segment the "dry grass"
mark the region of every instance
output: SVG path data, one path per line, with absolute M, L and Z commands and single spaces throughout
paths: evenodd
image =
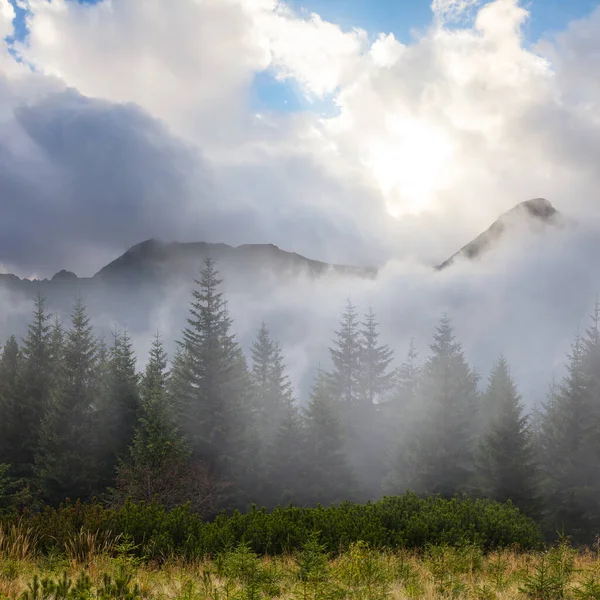
M 33 530 L 26 527 L 22 522 L 18 521 L 5 527 L 0 526 L 0 560 L 6 559 L 13 560 L 24 560 L 28 558 L 32 555 L 37 544 L 37 536 Z
M 307 599 L 406 600 L 448 598 L 486 600 L 556 600 L 560 597 L 576 600 L 600 600 L 600 587 L 584 587 L 584 583 L 594 576 L 600 581 L 600 561 L 597 553 L 568 551 L 573 560 L 572 573 L 564 579 L 564 595 L 547 595 L 523 589 L 548 555 L 500 552 L 484 556 L 474 551 L 459 552 L 448 549 L 434 550 L 420 554 L 405 552 L 384 553 L 371 551 L 359 545 L 347 553 L 327 563 L 324 577 L 303 583 L 298 576 L 299 567 L 296 558 L 292 556 L 260 559 L 242 553 L 230 561 L 185 562 L 173 559 L 159 565 L 129 566 L 140 591 L 140 598 L 155 599 L 199 600 L 250 599 L 254 598 Z M 76 560 L 74 554 L 51 557 L 19 557 L 23 549 L 15 546 L 16 540 L 25 539 L 15 532 L 0 538 L 0 598 L 19 598 L 35 575 L 58 578 L 65 572 L 74 580 L 84 570 L 99 587 L 105 574 L 115 575 L 124 565 L 123 558 L 113 558 L 101 553 L 86 553 L 83 561 Z M 252 581 L 258 582 L 253 592 Z

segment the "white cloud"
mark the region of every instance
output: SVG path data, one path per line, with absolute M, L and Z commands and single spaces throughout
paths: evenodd
M 0 39 L 4 39 L 12 34 L 13 28 L 12 22 L 15 17 L 15 12 L 13 6 L 6 0 L 0 0 Z
M 345 31 L 315 14 L 303 19 L 277 0 L 180 0 L 174 4 L 155 0 L 105 0 L 90 6 L 64 0 L 27 0 L 29 37 L 17 50 L 37 71 L 27 76 L 3 48 L 11 90 L 0 97 L 0 124 L 5 144 L 10 144 L 11 171 L 23 181 L 42 164 L 35 187 L 49 204 L 60 201 L 62 187 L 46 184 L 70 172 L 39 139 L 43 133 L 64 131 L 56 125 L 71 113 L 56 105 L 49 121 L 40 117 L 48 90 L 70 86 L 86 97 L 109 101 L 102 115 L 94 113 L 94 123 L 120 111 L 119 103 L 135 103 L 152 118 L 162 121 L 168 131 L 149 126 L 133 133 L 135 140 L 149 136 L 149 147 L 172 149 L 169 132 L 200 149 L 214 178 L 215 191 L 207 195 L 193 190 L 202 161 L 190 157 L 196 152 L 168 152 L 162 168 L 131 163 L 128 176 L 145 190 L 134 213 L 143 215 L 139 232 L 161 228 L 165 212 L 142 209 L 167 197 L 170 213 L 186 218 L 168 220 L 172 237 L 195 234 L 189 223 L 208 223 L 204 230 L 228 243 L 268 242 L 321 259 L 342 262 L 402 261 L 402 267 L 390 268 L 368 294 L 377 294 L 384 309 L 402 316 L 386 318 L 390 332 L 413 325 L 428 331 L 443 307 L 450 307 L 472 349 L 511 316 L 518 313 L 520 327 L 539 318 L 539 342 L 563 351 L 566 332 L 588 303 L 595 274 L 589 246 L 561 237 L 566 257 L 546 246 L 530 246 L 498 255 L 518 267 L 488 276 L 489 262 L 476 267 L 462 266 L 434 280 L 423 266 L 440 262 L 518 201 L 545 195 L 560 209 L 590 219 L 599 215 L 600 149 L 600 81 L 597 68 L 600 10 L 566 28 L 563 33 L 532 47 L 522 36 L 528 13 L 518 0 L 495 0 L 482 4 L 469 0 L 435 0 L 433 26 L 414 42 L 402 45 L 391 33 L 380 34 L 370 46 L 365 31 Z M 247 107 L 254 76 L 265 69 L 299 86 L 309 98 L 330 98 L 338 111 L 326 118 L 314 113 L 254 115 Z M 36 136 L 13 117 L 25 105 L 38 115 Z M 11 33 L 12 7 L 0 0 L 0 34 Z M 181 174 L 183 193 L 176 184 L 156 184 L 164 170 Z M 303 299 L 301 290 L 277 292 L 279 305 Z M 81 197 L 81 202 L 109 198 L 98 176 L 99 193 Z M 554 282 L 571 272 L 577 275 L 567 291 Z M 123 186 L 132 184 L 113 163 L 105 180 L 121 175 Z M 342 293 L 325 290 L 337 312 Z M 538 297 L 533 285 L 547 285 L 547 298 Z M 297 345 L 292 354 L 300 363 L 303 350 Z M 562 313 L 552 309 L 557 297 L 561 298 Z M 516 348 L 508 334 L 497 339 Z M 497 289 L 503 290 L 505 305 L 498 300 Z M 325 302 L 315 300 L 315 315 Z M 551 326 L 560 315 L 562 325 Z
M 293 78 L 303 86 L 309 97 L 321 98 L 334 92 L 341 85 L 350 83 L 359 57 L 367 47 L 367 33 L 359 28 L 345 34 L 337 25 L 323 21 L 319 15 L 313 13 L 308 20 L 297 18 L 288 10 L 279 9 L 277 12 L 266 15 L 262 21 L 271 52 L 271 66 L 277 70 L 279 79 Z
M 480 2 L 480 0 L 432 0 L 431 8 L 438 25 L 443 25 L 447 23 L 462 21 Z

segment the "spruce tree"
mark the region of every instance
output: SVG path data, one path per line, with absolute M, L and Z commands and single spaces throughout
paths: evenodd
M 342 316 L 339 331 L 336 331 L 333 346 L 329 348 L 334 370 L 328 376 L 330 388 L 338 401 L 348 407 L 358 406 L 360 402 L 361 387 L 363 383 L 361 366 L 362 352 L 357 311 L 349 299 L 346 309 Z
M 292 503 L 297 504 L 308 500 L 305 491 L 310 481 L 311 466 L 308 462 L 306 433 L 303 420 L 296 406 L 291 404 L 287 407 L 286 412 L 270 448 L 266 477 L 270 490 L 266 497 L 266 506 L 271 507 Z
M 253 485 L 249 455 L 253 452 L 251 436 L 252 425 L 251 399 L 249 393 L 249 377 L 245 360 L 240 348 L 231 331 L 232 321 L 228 314 L 226 298 L 219 288 L 221 282 L 214 262 L 209 256 L 193 291 L 187 327 L 183 331 L 179 354 L 174 365 L 173 388 L 179 408 L 180 426 L 187 439 L 195 459 L 199 460 L 220 479 L 235 480 L 242 496 Z
M 410 454 L 411 433 L 418 422 L 420 406 L 417 401 L 417 395 L 422 369 L 418 362 L 418 354 L 414 339 L 411 338 L 406 359 L 394 373 L 394 386 L 382 405 L 381 410 L 381 431 L 386 443 L 387 475 L 384 482 L 384 487 L 388 492 L 398 494 L 403 492 L 407 483 L 406 473 L 409 466 L 408 461 Z
M 492 370 L 487 389 L 484 395 L 484 403 L 488 408 L 487 430 L 481 445 L 479 466 L 481 489 L 485 496 L 502 502 L 509 500 L 526 514 L 535 518 L 540 516 L 540 498 L 538 488 L 538 470 L 528 416 L 524 414 L 524 408 L 515 384 L 510 375 L 508 364 L 504 358 L 500 358 Z
M 71 327 L 66 336 L 63 360 L 56 385 L 52 393 L 48 410 L 42 422 L 40 440 L 36 457 L 35 473 L 44 499 L 48 502 L 56 504 L 68 498 L 88 500 L 97 490 L 97 464 L 92 453 L 94 426 L 92 416 L 96 387 L 97 345 L 83 301 L 79 297 L 71 315 Z
M 51 333 L 50 318 L 45 309 L 45 300 L 39 293 L 34 302 L 34 314 L 21 348 L 22 358 L 22 379 L 24 386 L 17 419 L 13 424 L 19 433 L 19 442 L 16 448 L 12 470 L 13 476 L 21 478 L 25 481 L 30 481 L 33 475 L 34 459 L 40 433 L 41 423 L 48 407 L 52 384 L 52 366 L 50 354 Z
M 474 483 L 475 458 L 478 424 L 478 402 L 477 379 L 465 360 L 461 345 L 455 339 L 450 319 L 444 315 L 436 329 L 430 355 L 424 366 L 418 393 L 423 410 L 411 434 L 410 447 L 407 458 L 409 464 L 407 486 L 420 493 L 437 494 L 448 497 L 471 490 Z
M 371 306 L 359 330 L 359 381 L 358 402 L 345 408 L 343 422 L 345 426 L 349 463 L 355 476 L 360 490 L 359 499 L 363 501 L 376 498 L 380 495 L 382 483 L 386 469 L 385 455 L 387 448 L 385 437 L 380 434 L 382 401 L 392 388 L 394 372 L 389 369 L 393 358 L 393 351 L 386 345 L 380 344 L 378 324 Z
M 206 468 L 190 460 L 190 453 L 177 424 L 177 415 L 169 387 L 169 374 L 167 370 L 167 358 L 161 339 L 157 334 L 151 348 L 149 359 L 140 384 L 141 405 L 139 418 L 127 459 L 120 461 L 117 471 L 117 485 L 113 495 L 113 502 L 120 506 L 127 498 L 148 502 L 156 500 L 169 509 L 189 503 L 193 511 L 209 517 L 221 504 L 225 497 L 226 488 L 212 477 Z
M 4 346 L 0 360 L 0 464 L 7 464 L 6 477 L 15 475 L 10 469 L 11 465 L 16 464 L 21 460 L 22 453 L 21 448 L 21 437 L 23 433 L 20 426 L 25 419 L 22 414 L 23 385 L 22 376 L 22 355 L 15 336 L 11 336 Z
M 141 409 L 129 455 L 138 463 L 146 464 L 152 467 L 159 466 L 166 456 L 175 456 L 181 458 L 188 456 L 188 450 L 178 427 L 176 410 L 169 392 L 169 374 L 167 368 L 167 356 L 160 337 L 157 333 L 150 350 L 149 360 L 146 366 L 140 385 Z
M 112 345 L 100 366 L 103 371 L 99 373 L 103 380 L 98 382 L 102 387 L 102 401 L 98 403 L 100 429 L 98 443 L 103 462 L 101 474 L 102 487 L 107 487 L 111 485 L 115 475 L 115 470 L 119 461 L 127 456 L 137 422 L 140 402 L 138 385 L 139 377 L 136 371 L 136 358 L 127 332 L 114 331 Z M 107 352 L 101 347 L 101 356 Z
M 253 388 L 255 419 L 261 441 L 266 445 L 270 444 L 277 434 L 283 421 L 288 414 L 288 410 L 294 401 L 291 383 L 285 372 L 285 367 L 280 346 L 272 339 L 264 321 L 258 332 L 257 337 L 251 348 L 252 360 L 251 380 Z
M 590 535 L 600 524 L 597 500 L 599 495 L 598 470 L 595 452 L 599 428 L 598 417 L 598 391 L 595 386 L 596 374 L 593 367 L 593 339 L 596 334 L 593 327 L 585 336 L 578 335 L 572 345 L 566 376 L 545 408 L 540 436 L 544 489 L 547 506 L 546 520 L 549 528 L 564 527 L 567 534 L 575 536 L 580 541 L 591 541 Z
M 394 372 L 389 369 L 395 353 L 386 345 L 379 344 L 379 337 L 378 322 L 371 306 L 365 317 L 360 334 L 361 393 L 364 404 L 370 408 L 387 395 L 393 385 Z
M 282 498 L 281 487 L 281 475 L 288 479 L 281 471 L 281 461 L 283 457 L 293 458 L 298 449 L 300 431 L 296 427 L 298 419 L 290 380 L 286 373 L 280 346 L 273 340 L 265 323 L 263 321 L 251 349 L 252 365 L 250 376 L 252 387 L 255 430 L 260 451 L 259 457 L 261 480 L 260 491 L 256 490 L 257 495 L 262 503 L 271 506 L 279 502 Z M 288 448 L 282 447 L 280 435 L 285 432 L 290 436 Z
M 49 353 L 50 371 L 50 385 L 52 389 L 58 379 L 58 377 L 64 357 L 65 345 L 65 334 L 63 326 L 57 314 L 56 315 L 50 331 Z
M 302 503 L 328 505 L 353 498 L 355 484 L 345 454 L 345 443 L 343 430 L 338 416 L 339 406 L 331 395 L 328 378 L 320 371 L 313 386 L 308 406 L 305 410 L 306 428 L 306 454 L 305 463 L 309 470 L 305 479 L 305 488 L 301 498 Z

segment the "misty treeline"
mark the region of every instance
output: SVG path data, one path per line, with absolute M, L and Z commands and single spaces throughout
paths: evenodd
M 482 381 L 469 365 L 446 315 L 437 324 L 427 357 L 421 362 L 413 343 L 402 365 L 394 368 L 394 351 L 380 341 L 376 316 L 370 308 L 363 317 L 349 301 L 330 346 L 331 367 L 319 370 L 308 399 L 295 398 L 280 347 L 263 323 L 247 358 L 236 340 L 215 263 L 208 258 L 192 295 L 187 322 L 170 362 L 157 334 L 143 374 L 136 372 L 136 358 L 127 332 L 113 332 L 110 340 L 96 338 L 82 299 L 76 301 L 68 327 L 47 313 L 43 297 L 36 298 L 33 319 L 23 340 L 11 337 L 4 346 L 0 363 L 0 500 L 5 508 L 36 511 L 46 504 L 57 505 L 67 498 L 87 500 L 98 498 L 117 508 L 127 501 L 157 501 L 170 508 L 187 504 L 206 519 L 223 509 L 248 509 L 253 503 L 270 508 L 289 503 L 300 506 L 367 500 L 412 490 L 418 494 L 448 497 L 464 493 L 512 503 L 554 532 L 558 528 L 586 543 L 600 531 L 600 309 L 596 308 L 589 329 L 575 339 L 568 360 L 568 374 L 562 383 L 552 386 L 543 410 L 527 415 L 506 361 L 500 357 L 487 381 Z

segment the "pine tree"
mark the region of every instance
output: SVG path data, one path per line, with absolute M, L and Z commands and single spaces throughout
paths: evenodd
M 346 310 L 341 318 L 340 330 L 335 332 L 333 347 L 329 348 L 334 370 L 328 376 L 330 388 L 338 401 L 349 407 L 357 406 L 360 401 L 360 392 L 362 383 L 361 368 L 362 351 L 358 326 L 357 311 L 349 299 Z
M 277 504 L 282 499 L 281 486 L 284 480 L 289 479 L 282 470 L 282 457 L 288 457 L 291 461 L 298 448 L 300 431 L 297 427 L 298 415 L 295 407 L 291 383 L 286 373 L 280 346 L 273 340 L 264 321 L 260 327 L 255 341 L 251 348 L 252 360 L 251 380 L 253 393 L 254 420 L 260 451 L 259 455 L 261 479 L 260 491 L 255 490 L 255 494 L 263 504 L 270 506 Z M 280 435 L 285 432 L 290 436 L 288 440 L 289 447 L 283 447 Z M 288 470 L 293 471 L 293 466 L 289 465 Z
M 394 372 L 389 369 L 395 353 L 386 345 L 379 345 L 379 338 L 378 323 L 371 306 L 365 317 L 360 334 L 361 393 L 363 401 L 368 409 L 380 401 L 389 391 L 393 384 Z
M 67 497 L 87 499 L 96 491 L 96 478 L 97 465 L 90 453 L 93 437 L 92 412 L 95 394 L 97 357 L 97 345 L 83 301 L 78 298 L 71 316 L 71 327 L 66 336 L 63 361 L 56 386 L 52 394 L 48 410 L 42 422 L 40 440 L 36 457 L 35 471 L 44 499 L 56 505 Z
M 228 478 L 236 481 L 241 496 L 245 493 L 243 489 L 252 486 L 250 465 L 243 458 L 250 459 L 252 420 L 249 392 L 249 378 L 245 359 L 231 331 L 232 321 L 228 314 L 226 298 L 218 289 L 221 283 L 214 262 L 209 257 L 197 283 L 198 288 L 193 290 L 189 317 L 180 344 L 181 348 L 174 366 L 173 388 L 180 411 L 180 426 L 187 439 L 195 459 L 199 460 L 220 479 Z
M 264 321 L 258 332 L 256 340 L 252 347 L 252 361 L 251 380 L 253 388 L 255 417 L 259 436 L 265 445 L 269 445 L 276 435 L 283 421 L 288 414 L 288 410 L 294 401 L 291 383 L 285 372 L 285 367 L 280 346 L 272 339 Z
M 50 383 L 51 389 L 55 386 L 61 367 L 64 358 L 65 346 L 65 334 L 63 326 L 57 314 L 56 315 L 50 331 L 49 351 L 50 375 Z
M 331 396 L 328 378 L 320 371 L 313 387 L 308 407 L 305 411 L 306 427 L 306 464 L 309 470 L 305 479 L 306 485 L 304 493 L 301 497 L 301 503 L 327 505 L 344 501 L 352 498 L 354 490 L 354 481 L 347 463 L 344 448 L 345 443 L 343 432 L 338 416 L 339 406 Z
M 412 432 L 414 427 L 418 425 L 419 411 L 420 407 L 417 401 L 417 395 L 422 369 L 418 362 L 418 354 L 414 339 L 411 339 L 406 359 L 394 373 L 394 386 L 391 392 L 381 407 L 381 432 L 385 439 L 387 462 L 387 474 L 384 484 L 384 488 L 391 493 L 402 493 L 407 482 L 406 472 L 409 467 L 407 463 Z
M 600 516 L 597 506 L 597 499 L 599 495 L 598 470 L 596 455 L 599 426 L 598 413 L 599 391 L 596 385 L 597 375 L 594 356 L 596 349 L 594 340 L 597 334 L 595 324 L 585 336 L 578 335 L 572 345 L 566 376 L 552 399 L 546 404 L 540 437 L 544 488 L 547 505 L 547 522 L 551 527 L 564 526 L 566 532 L 582 541 L 590 541 L 590 535 L 600 524 Z
M 503 502 L 510 500 L 525 513 L 533 517 L 539 517 L 541 508 L 538 487 L 537 466 L 528 415 L 524 415 L 524 408 L 515 384 L 510 375 L 508 364 L 504 358 L 500 358 L 492 371 L 484 398 L 484 403 L 488 408 L 487 430 L 481 446 L 481 456 L 479 466 L 482 492 L 487 497 Z
M 224 500 L 226 487 L 216 481 L 206 468 L 190 461 L 190 453 L 177 424 L 177 414 L 169 388 L 169 375 L 167 369 L 167 358 L 161 339 L 157 334 L 152 345 L 149 358 L 140 386 L 141 405 L 139 418 L 127 459 L 120 461 L 117 471 L 117 486 L 113 493 L 113 502 L 120 506 L 127 498 L 148 502 L 155 500 L 169 509 L 189 503 L 192 510 L 204 516 L 211 516 Z
M 29 325 L 27 334 L 22 345 L 22 379 L 24 386 L 20 406 L 13 425 L 19 433 L 19 439 L 11 469 L 14 476 L 29 482 L 33 476 L 34 458 L 40 433 L 41 423 L 48 407 L 52 380 L 50 353 L 51 329 L 49 322 L 50 317 L 46 312 L 44 299 L 39 293 L 34 302 L 34 309 L 33 320 Z
M 164 458 L 170 456 L 176 456 L 180 458 L 186 458 L 189 453 L 179 429 L 176 411 L 169 390 L 169 375 L 167 369 L 167 357 L 160 337 L 157 333 L 152 345 L 148 362 L 140 386 L 141 406 L 140 415 L 133 438 L 130 453 L 136 462 L 146 464 L 152 467 L 160 465 Z
M 140 404 L 139 391 L 139 377 L 136 371 L 136 360 L 128 333 L 114 331 L 113 336 L 113 343 L 100 366 L 103 368 L 102 380 L 97 383 L 102 386 L 102 402 L 98 404 L 100 428 L 98 444 L 103 461 L 103 465 L 100 476 L 103 488 L 111 485 L 115 475 L 115 470 L 119 461 L 127 456 L 137 422 Z M 100 346 L 102 356 L 106 351 Z
M 478 426 L 478 402 L 477 379 L 466 362 L 461 345 L 455 341 L 450 319 L 444 315 L 435 332 L 430 356 L 425 364 L 418 393 L 423 412 L 412 432 L 409 454 L 408 486 L 418 492 L 430 494 L 438 493 L 446 497 L 472 489 L 475 464 L 476 434 Z
M 0 360 L 0 464 L 8 465 L 7 478 L 11 475 L 10 466 L 17 463 L 21 456 L 21 436 L 22 432 L 19 426 L 24 419 L 21 414 L 23 393 L 22 368 L 22 355 L 15 337 L 11 336 L 4 346 Z
M 302 502 L 302 498 L 306 499 L 305 490 L 310 480 L 308 479 L 311 467 L 308 463 L 306 434 L 301 416 L 295 405 L 289 405 L 270 449 L 266 478 L 272 490 L 266 497 L 266 503 L 268 507 Z
M 394 373 L 389 368 L 394 352 L 386 345 L 379 344 L 379 335 L 378 324 L 373 311 L 370 307 L 358 332 L 358 388 L 355 403 L 343 405 L 342 420 L 348 455 L 348 461 L 356 479 L 360 491 L 358 499 L 364 501 L 376 498 L 380 494 L 382 482 L 386 469 L 385 460 L 381 460 L 386 452 L 386 439 L 379 433 L 381 401 L 392 387 Z

